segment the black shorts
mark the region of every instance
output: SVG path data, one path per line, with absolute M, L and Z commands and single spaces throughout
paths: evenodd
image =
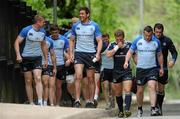
M 65 66 L 64 65 L 61 65 L 56 67 L 57 69 L 56 78 L 59 80 L 65 80 L 66 78 Z M 50 74 L 53 74 L 52 70 L 53 72 L 53 66 L 50 66 L 49 70 L 50 68 Z
M 113 72 L 113 83 L 121 83 L 123 81 L 128 80 L 132 80 L 132 70 L 131 69 L 123 70 L 118 70 L 114 69 Z
M 94 63 L 95 69 L 95 73 L 100 73 L 101 63 L 99 60 L 98 62 L 96 62 Z
M 103 69 L 102 73 L 101 71 L 101 76 L 102 82 L 107 81 L 112 82 L 113 80 L 113 69 Z
M 31 71 L 35 69 L 42 69 L 42 57 L 40 56 L 36 57 L 22 57 L 21 70 L 24 72 Z
M 168 83 L 168 70 L 164 70 L 164 74 L 161 78 L 158 74 L 158 80 L 157 81 L 162 84 L 164 85 Z
M 42 75 L 48 75 L 49 76 L 50 75 L 50 71 L 49 71 L 48 67 L 46 68 L 42 68 Z
M 143 68 L 137 68 L 136 72 L 137 84 L 137 85 L 141 85 L 142 86 L 146 84 L 149 80 L 153 80 L 157 81 L 158 77 L 158 72 L 157 68 L 153 67 L 155 68 L 141 69 Z
M 47 68 L 42 68 L 42 75 L 50 75 L 48 76 L 53 77 L 53 66 L 49 65 L 48 66 Z
M 66 75 L 74 75 L 75 74 L 74 65 L 72 62 L 70 65 L 71 66 L 65 67 L 66 73 Z
M 77 64 L 84 64 L 85 69 L 95 69 L 95 63 L 92 61 L 95 56 L 95 53 L 91 53 L 79 52 L 75 52 L 75 59 L 74 63 Z

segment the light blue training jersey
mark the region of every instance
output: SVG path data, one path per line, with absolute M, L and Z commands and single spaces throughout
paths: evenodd
M 45 36 L 45 30 L 43 28 L 37 31 L 31 26 L 33 25 L 30 25 L 22 29 L 19 35 L 20 36 L 24 38 L 25 42 L 25 44 L 22 52 L 22 56 L 25 57 L 32 57 L 41 56 L 42 53 L 40 52 L 42 52 L 41 47 L 41 42 L 44 40 Z
M 111 44 L 111 42 L 104 52 L 101 53 L 102 62 L 101 63 L 101 71 L 103 71 L 103 69 L 113 69 L 114 67 L 114 62 L 113 57 L 108 58 L 106 55 L 106 51 L 107 52 L 109 47 Z
M 50 54 L 54 49 L 54 47 L 53 40 L 46 36 L 45 39 L 46 44 L 48 49 L 48 59 L 51 59 L 51 55 Z M 46 63 L 45 62 L 44 56 L 42 52 L 42 64 Z
M 64 36 L 60 35 L 59 34 L 59 38 L 57 40 L 53 40 L 52 38 L 50 35 L 50 37 L 53 41 L 55 54 L 56 54 L 56 60 L 57 66 L 64 65 L 65 64 L 64 59 L 64 52 L 68 47 L 69 49 L 69 45 L 68 41 Z M 49 65 L 53 65 L 50 57 L 48 58 L 49 64 Z
M 90 20 L 89 23 L 85 24 L 81 23 L 81 21 L 80 21 L 76 23 L 72 26 L 72 33 L 71 31 L 73 38 L 74 36 L 76 40 L 75 47 L 75 52 L 80 52 L 95 53 L 96 51 L 96 38 L 101 37 L 101 34 L 98 24 L 93 21 Z
M 158 39 L 154 37 L 152 37 L 151 41 L 146 41 L 143 36 L 138 36 L 134 41 L 131 46 L 130 49 L 132 52 L 136 52 L 137 54 L 137 68 L 144 68 L 142 69 L 152 68 L 157 66 L 156 59 L 157 53 L 161 52 L 161 48 L 160 43 Z

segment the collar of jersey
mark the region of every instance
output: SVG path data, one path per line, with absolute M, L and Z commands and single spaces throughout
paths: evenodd
M 85 23 L 81 22 L 82 25 L 90 25 L 92 22 L 90 19 L 88 23 Z

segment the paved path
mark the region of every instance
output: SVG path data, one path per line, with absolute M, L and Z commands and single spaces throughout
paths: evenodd
M 66 107 L 54 107 L 46 106 L 40 107 L 42 106 L 36 106 L 20 104 L 14 104 L 0 103 L 0 119 L 117 119 L 116 112 L 117 114 L 117 110 L 112 110 L 108 111 L 104 109 L 101 108 L 103 108 L 102 104 L 104 103 L 100 103 L 97 109 L 93 109 L 79 108 L 81 109 Z M 143 107 L 144 111 L 144 113 L 142 119 L 180 119 L 180 102 L 169 102 L 163 106 L 163 116 L 154 117 L 150 117 L 149 104 Z M 128 119 L 137 119 L 136 114 L 136 108 L 135 104 L 132 108 L 133 113 L 131 117 Z
M 150 104 L 147 103 L 143 108 L 144 114 L 143 112 L 143 117 L 140 119 L 180 119 L 180 101 L 168 101 L 170 102 L 166 102 L 163 106 L 163 116 L 157 116 L 151 117 L 150 114 Z M 134 106 L 132 110 L 133 112 L 132 116 L 128 118 L 131 119 L 138 119 L 136 116 L 136 106 Z M 103 119 L 117 119 L 117 116 L 113 117 L 100 118 Z
M 0 119 L 95 119 L 99 118 L 106 117 L 110 116 L 112 113 L 112 111 L 105 111 L 107 110 L 97 108 L 97 109 L 78 108 L 62 107 L 58 107 L 42 106 L 30 105 L 18 104 L 14 104 L 0 103 Z

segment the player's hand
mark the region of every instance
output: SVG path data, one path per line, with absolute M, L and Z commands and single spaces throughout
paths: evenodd
M 172 60 L 168 62 L 168 67 L 171 68 L 174 66 L 174 60 L 173 62 Z
M 100 54 L 96 54 L 96 56 L 95 56 L 98 62 L 100 59 Z
M 22 57 L 20 55 L 16 57 L 16 61 L 19 63 L 23 62 L 22 61 Z
M 72 54 L 70 53 L 69 57 L 69 61 L 73 63 L 74 61 L 74 54 Z
M 161 78 L 164 74 L 164 70 L 161 68 L 159 71 L 159 75 Z
M 125 70 L 126 69 L 127 69 L 129 64 L 127 63 L 129 62 L 125 62 L 123 66 Z
M 120 46 L 118 47 L 121 48 L 125 45 L 121 42 L 117 42 L 119 43 L 116 45 Z
M 67 66 L 65 67 L 70 66 L 71 62 L 69 59 L 67 61 L 66 59 L 65 66 Z
M 53 76 L 56 76 L 57 71 L 56 67 L 54 68 L 53 69 Z
M 48 64 L 48 61 L 46 59 L 43 66 L 43 68 L 47 68 Z

